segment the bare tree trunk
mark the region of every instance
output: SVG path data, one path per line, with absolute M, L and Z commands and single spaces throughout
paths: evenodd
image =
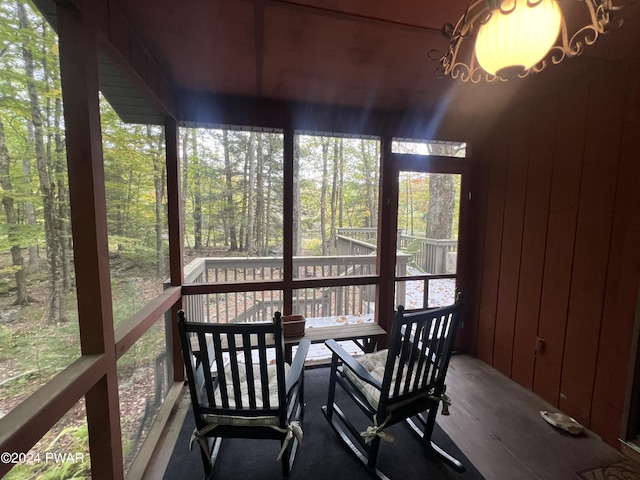
M 300 182 L 300 140 L 299 135 L 294 135 L 293 154 L 293 228 L 292 232 L 293 238 L 293 255 L 296 256 L 301 255 L 302 249 L 301 209 Z
M 374 157 L 377 158 L 377 155 L 371 155 L 367 148 L 367 143 L 365 140 L 361 140 L 361 150 L 364 167 L 366 198 L 368 218 L 365 219 L 364 226 L 367 227 L 373 227 L 377 221 L 377 196 L 378 174 Z
M 265 175 L 265 156 L 263 150 L 263 146 L 264 142 L 262 133 L 259 138 L 256 167 L 256 200 L 255 215 L 256 219 L 255 226 L 255 236 L 256 242 L 255 247 L 258 255 L 263 256 L 267 255 L 267 250 L 265 242 L 265 201 L 264 197 L 265 193 L 264 187 Z M 271 152 L 272 140 L 267 136 L 269 152 Z
M 147 126 L 147 137 L 152 151 L 154 175 L 155 207 L 155 226 L 156 248 L 156 272 L 158 276 L 162 275 L 164 271 L 163 230 L 164 209 L 163 205 L 165 182 L 165 160 L 161 154 L 164 141 L 164 135 L 160 134 L 155 137 L 150 126 Z
M 14 302 L 15 305 L 24 305 L 29 303 L 26 278 L 26 274 L 23 263 L 23 259 L 17 236 L 19 227 L 14 204 L 14 199 L 11 195 L 12 191 L 12 186 L 10 176 L 10 155 L 6 143 L 3 123 L 0 119 L 0 185 L 3 191 L 2 199 L 2 203 L 4 207 L 8 229 L 8 240 L 11 245 L 12 264 L 15 270 L 16 290 L 16 298 Z
M 328 255 L 327 250 L 327 238 L 326 225 L 327 203 L 328 177 L 328 153 L 330 140 L 322 137 L 322 168 L 321 191 L 320 209 L 321 208 L 320 222 L 322 249 L 322 255 L 324 256 Z
M 238 250 L 242 250 L 249 251 L 247 244 L 250 234 L 248 226 L 250 219 L 248 212 L 250 208 L 255 210 L 254 205 L 250 202 L 249 197 L 255 194 L 252 183 L 249 177 L 255 178 L 255 164 L 255 133 L 250 131 L 245 147 L 243 178 L 242 199 L 239 214 Z M 253 168 L 253 177 L 250 172 Z
M 225 172 L 226 188 L 227 210 L 227 215 L 229 231 L 229 245 L 231 251 L 238 251 L 237 230 L 235 215 L 235 208 L 233 200 L 233 185 L 232 181 L 233 177 L 233 171 L 230 158 L 228 134 L 227 130 L 223 130 L 223 140 L 224 158 Z
M 450 239 L 452 235 L 453 222 L 454 218 L 456 190 L 455 183 L 455 176 L 451 174 L 431 174 L 429 181 L 429 189 L 430 195 L 426 231 L 426 238 L 445 239 Z M 436 144 L 429 145 L 429 152 L 435 155 L 456 156 L 462 147 L 456 145 Z
M 455 203 L 455 188 L 453 175 L 447 174 L 437 174 L 431 173 L 429 181 L 429 207 L 427 220 L 426 235 L 427 238 L 441 239 L 447 239 L 451 238 Z
M 193 208 L 194 226 L 194 249 L 199 251 L 202 247 L 202 201 L 200 171 L 200 162 L 198 158 L 198 151 L 197 147 L 196 134 L 195 130 L 192 131 L 191 143 L 194 162 L 193 177 L 193 182 L 194 204 Z
M 54 183 L 49 170 L 51 162 L 46 156 L 44 141 L 43 123 L 39 98 L 34 73 L 33 57 L 26 38 L 23 44 L 22 52 L 25 69 L 31 114 L 34 130 L 36 161 L 43 204 L 45 237 L 47 248 L 47 257 L 49 268 L 50 300 L 49 305 L 49 323 L 58 323 L 64 320 L 62 313 L 62 282 L 60 278 L 60 241 L 56 226 L 55 193 Z M 18 12 L 20 28 L 27 32 L 30 28 L 27 14 L 24 4 L 18 2 Z
M 70 217 L 70 202 L 68 189 L 66 183 L 66 161 L 63 136 L 61 134 L 62 129 L 61 124 L 61 120 L 63 112 L 62 98 L 58 96 L 55 100 L 54 116 L 55 172 L 57 180 L 58 211 L 57 220 L 58 239 L 60 248 L 60 262 L 62 274 L 62 288 L 67 292 L 72 290 L 72 241 L 71 226 L 69 221 Z
M 182 165 L 182 176 L 181 199 L 181 216 L 183 223 L 186 223 L 186 205 L 187 193 L 189 185 L 188 179 L 188 175 L 190 164 L 187 148 L 188 139 L 188 131 L 185 131 L 181 137 L 182 155 L 181 161 Z M 185 235 L 185 240 L 188 246 L 188 235 Z
M 265 169 L 266 184 L 262 196 L 266 199 L 264 207 L 264 226 L 263 230 L 265 254 L 270 254 L 271 239 L 273 235 L 271 226 L 272 224 L 272 219 L 270 213 L 272 210 L 273 197 L 272 192 L 274 191 L 273 184 L 273 173 L 275 163 L 274 159 L 275 153 L 278 149 L 278 147 L 274 145 L 274 140 L 273 136 L 269 136 L 269 151 L 267 158 L 264 163 Z
M 255 188 L 256 164 L 256 147 L 257 149 L 257 156 L 262 156 L 263 141 L 262 140 L 262 133 L 257 133 L 257 147 L 256 144 L 256 134 L 250 131 L 249 138 L 249 144 L 247 190 L 247 227 L 245 247 L 247 252 L 250 256 L 255 254 L 255 215 L 256 211 L 255 200 L 256 195 Z
M 27 121 L 27 140 L 28 146 L 22 161 L 22 168 L 24 187 L 27 196 L 31 197 L 33 193 L 31 187 L 31 159 L 33 153 L 29 147 L 35 143 L 33 131 L 33 127 L 30 121 Z M 28 247 L 28 271 L 33 272 L 37 271 L 39 267 L 39 249 L 36 242 Z M 34 204 L 30 201 L 24 201 L 25 217 L 25 224 L 35 229 L 36 225 L 36 214 Z
M 340 157 L 339 170 L 338 193 L 338 203 L 339 201 L 338 210 L 338 227 L 344 227 L 343 221 L 344 199 L 344 173 L 345 169 L 344 146 L 343 140 L 340 144 Z
M 338 180 L 340 160 L 340 153 L 343 142 L 343 138 L 334 138 L 333 165 L 333 172 L 331 194 L 331 211 L 330 228 L 329 239 L 330 253 L 333 253 L 336 244 L 335 240 L 337 216 L 337 208 Z

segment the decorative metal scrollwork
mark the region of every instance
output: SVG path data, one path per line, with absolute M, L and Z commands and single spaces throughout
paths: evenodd
M 534 7 L 544 0 L 514 0 L 510 1 L 494 0 L 473 0 L 455 25 L 448 23 L 442 27 L 442 33 L 449 41 L 449 47 L 442 53 L 434 48 L 428 52 L 428 59 L 441 63 L 434 72 L 436 77 L 450 76 L 462 82 L 480 83 L 480 81 L 493 82 L 507 80 L 497 75 L 485 72 L 477 61 L 473 45 L 465 41 L 474 37 L 481 25 L 485 24 L 495 14 L 508 15 L 513 12 L 517 1 L 526 1 L 528 6 Z M 556 65 L 567 57 L 573 57 L 581 54 L 586 46 L 593 45 L 601 35 L 622 25 L 623 19 L 616 14 L 622 7 L 613 5 L 612 0 L 570 0 L 586 5 L 591 23 L 585 25 L 570 36 L 563 14 L 559 39 L 540 62 L 518 74 L 519 78 L 524 78 L 531 72 L 541 72 L 549 62 Z M 467 62 L 462 58 L 468 58 Z

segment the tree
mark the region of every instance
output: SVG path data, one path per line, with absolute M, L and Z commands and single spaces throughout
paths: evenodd
M 321 137 L 322 157 L 321 189 L 320 196 L 320 229 L 321 233 L 322 255 L 324 256 L 328 255 L 328 247 L 326 226 L 327 202 L 328 178 L 328 162 L 330 139 L 326 137 Z
M 340 190 L 338 183 L 340 176 L 340 167 L 342 163 L 342 159 L 341 156 L 343 152 L 343 138 L 335 138 L 334 140 L 332 177 L 331 200 L 331 215 L 329 243 L 332 248 L 335 244 L 336 226 L 337 220 L 338 198 L 338 194 Z
M 431 173 L 429 183 L 429 202 L 426 231 L 426 238 L 443 239 L 448 239 L 452 237 L 452 230 L 455 211 L 456 189 L 455 176 L 451 174 L 439 174 Z M 441 144 L 429 144 L 429 148 L 430 154 L 455 157 L 462 147 L 457 145 Z
M 428 238 L 441 239 L 447 239 L 451 238 L 455 207 L 455 186 L 453 174 L 441 174 L 431 173 L 429 180 L 429 202 L 426 232 L 425 236 Z
M 186 213 L 187 197 L 187 193 L 189 185 L 189 180 L 190 162 L 188 154 L 187 146 L 190 130 L 184 129 L 180 135 L 180 143 L 182 147 L 181 163 L 182 169 L 181 203 L 180 201 L 181 209 L 181 216 L 183 224 L 186 224 L 187 220 Z M 188 246 L 188 236 L 187 234 L 185 240 Z M 186 234 L 186 227 L 184 233 Z
M 198 159 L 198 145 L 196 139 L 196 133 L 193 129 L 191 139 L 192 151 L 194 160 L 193 165 L 193 191 L 194 189 L 193 208 L 194 234 L 194 249 L 199 250 L 202 248 L 202 207 L 201 175 L 200 163 Z
M 265 147 L 265 141 L 264 134 L 260 133 L 258 139 L 258 151 L 256 167 L 255 214 L 256 219 L 255 226 L 255 248 L 258 255 L 263 256 L 268 254 L 265 236 L 265 224 L 266 220 L 265 201 L 265 190 L 264 186 L 265 178 L 265 170 L 266 166 L 265 157 L 268 157 L 269 153 L 264 151 Z M 267 137 L 266 141 L 267 148 L 271 145 Z
M 157 275 L 161 275 L 164 271 L 163 235 L 164 215 L 165 210 L 163 204 L 165 188 L 165 162 L 162 153 L 165 142 L 164 134 L 160 131 L 155 135 L 151 126 L 147 126 L 147 136 L 149 148 L 153 163 L 153 170 L 155 209 L 155 231 L 156 271 Z
M 300 135 L 294 135 L 293 168 L 293 251 L 293 255 L 301 255 L 302 251 L 302 227 L 301 216 L 302 211 L 301 206 L 301 201 L 300 162 Z
M 246 216 L 247 222 L 247 228 L 245 246 L 246 251 L 250 255 L 256 254 L 255 245 L 255 223 L 256 207 L 255 203 L 256 193 L 256 158 L 262 156 L 262 134 L 258 134 L 257 145 L 253 145 L 256 143 L 256 134 L 250 131 L 249 140 L 249 144 L 247 158 L 248 167 L 247 178 L 247 212 Z
M 14 200 L 12 193 L 13 189 L 11 184 L 10 167 L 11 161 L 9 151 L 6 144 L 4 129 L 4 125 L 0 119 L 0 185 L 3 191 L 2 202 L 5 212 L 8 229 L 8 238 L 11 248 L 12 263 L 15 272 L 16 288 L 16 298 L 14 302 L 15 305 L 23 305 L 29 303 L 29 297 L 27 291 L 26 273 L 24 268 L 24 264 L 19 241 L 19 228 Z
M 227 220 L 228 230 L 228 242 L 231 251 L 237 251 L 238 249 L 237 230 L 235 220 L 236 219 L 233 192 L 233 179 L 234 173 L 231 160 L 230 150 L 229 135 L 227 130 L 223 130 L 223 145 L 224 163 L 226 202 L 226 209 L 225 216 Z
M 63 285 L 62 262 L 62 251 L 64 247 L 58 227 L 56 215 L 56 200 L 55 181 L 52 177 L 51 172 L 52 162 L 45 149 L 44 140 L 44 125 L 41 105 L 37 87 L 32 46 L 32 39 L 28 32 L 33 32 L 25 5 L 19 1 L 18 8 L 19 27 L 23 33 L 22 44 L 22 54 L 24 65 L 30 109 L 30 117 L 33 127 L 36 163 L 39 181 L 40 192 L 42 197 L 46 247 L 49 270 L 50 299 L 49 304 L 49 322 L 58 323 L 64 320 L 61 301 Z

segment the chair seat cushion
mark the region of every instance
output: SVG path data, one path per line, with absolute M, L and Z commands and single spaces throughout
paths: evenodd
M 269 394 L 269 403 L 271 408 L 278 408 L 278 392 L 277 367 L 274 363 L 267 366 L 267 383 Z M 226 388 L 227 394 L 229 398 L 229 405 L 231 409 L 236 407 L 234 398 L 231 367 L 229 365 L 225 367 L 225 385 L 220 384 L 216 392 L 216 404 L 222 405 L 222 398 L 220 388 Z M 242 401 L 242 406 L 248 408 L 250 396 L 249 395 L 249 383 L 247 377 L 247 370 L 246 365 L 242 363 L 238 363 L 238 370 Z M 263 400 L 262 387 L 260 375 L 260 365 L 253 363 L 253 380 L 255 391 L 255 398 L 257 407 L 261 408 L 264 404 Z M 284 374 L 286 376 L 289 370 L 289 365 L 285 363 Z
M 278 416 L 262 416 L 254 417 L 234 415 L 227 415 L 205 414 L 202 417 L 204 422 L 211 425 L 238 426 L 279 426 L 280 422 Z
M 382 383 L 384 376 L 388 353 L 388 349 L 384 349 L 357 357 L 357 361 L 375 378 Z M 362 393 L 373 408 L 377 408 L 381 392 L 374 386 L 361 380 L 351 369 L 344 367 L 344 372 L 358 390 Z M 399 362 L 395 361 L 391 384 L 395 385 Z M 403 391 L 406 379 L 401 382 L 400 391 Z M 415 374 L 412 371 L 410 379 L 414 379 Z M 406 376 L 406 370 L 402 373 Z M 389 395 L 392 396 L 392 391 Z

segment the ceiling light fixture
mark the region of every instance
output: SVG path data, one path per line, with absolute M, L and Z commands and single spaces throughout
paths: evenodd
M 615 18 L 613 13 L 621 8 L 612 5 L 612 0 L 589 0 L 571 1 L 587 6 L 590 22 L 580 27 L 570 37 L 560 4 L 570 1 L 542 0 L 473 0 L 455 26 L 449 23 L 442 28 L 443 35 L 450 41 L 447 51 L 443 54 L 434 49 L 429 52 L 429 59 L 441 62 L 436 71 L 436 76 L 443 77 L 448 75 L 463 82 L 477 83 L 483 80 L 490 82 L 526 76 L 531 72 L 541 72 L 549 63 L 558 64 L 565 58 L 580 55 L 586 45 L 591 45 L 612 27 L 622 25 L 622 18 Z M 471 38 L 476 38 L 474 47 L 469 46 Z

